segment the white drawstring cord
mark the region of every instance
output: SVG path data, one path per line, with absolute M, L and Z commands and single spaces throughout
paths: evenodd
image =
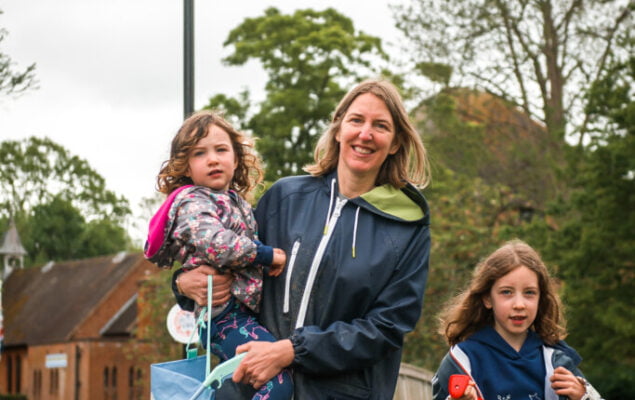
M 352 258 L 356 258 L 356 240 L 358 223 L 358 219 L 359 215 L 360 207 L 358 206 L 356 211 L 354 223 L 354 228 L 352 246 Z
M 335 177 L 334 179 L 333 177 L 331 184 L 331 189 L 329 205 L 328 213 L 327 213 L 325 225 L 324 229 L 323 234 L 326 235 L 328 231 L 328 226 L 331 214 L 333 202 L 334 194 L 334 189 L 336 181 Z

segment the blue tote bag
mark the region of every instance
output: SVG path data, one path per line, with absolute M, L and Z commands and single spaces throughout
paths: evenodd
M 210 352 L 207 350 L 205 355 L 196 357 L 196 348 L 191 351 L 190 346 L 193 336 L 193 331 L 187 346 L 188 359 L 186 359 L 154 364 L 151 365 L 151 400 L 210 400 L 215 398 L 214 391 L 219 388 L 224 380 L 232 376 L 234 371 L 246 354 L 242 353 L 220 364 L 210 372 Z M 211 309 L 212 297 L 212 276 L 208 276 L 208 301 L 207 308 L 203 310 L 197 322 L 197 326 L 203 326 L 206 311 Z M 211 317 L 207 319 L 207 331 L 210 332 Z M 210 348 L 210 335 L 208 333 L 206 350 Z
M 151 400 L 191 400 L 214 399 L 213 390 L 208 386 L 203 385 L 206 378 L 206 365 L 209 354 L 193 358 L 160 363 L 151 365 Z

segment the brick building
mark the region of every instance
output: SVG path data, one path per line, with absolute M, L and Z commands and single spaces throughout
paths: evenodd
M 149 366 L 130 357 L 131 344 L 138 344 L 133 332 L 137 323 L 137 299 L 140 282 L 160 270 L 156 266 L 146 261 L 141 253 L 121 254 L 81 260 L 47 264 L 38 268 L 15 269 L 4 279 L 2 295 L 4 314 L 4 344 L 0 362 L 0 393 L 25 394 L 29 400 L 135 400 L 149 398 Z

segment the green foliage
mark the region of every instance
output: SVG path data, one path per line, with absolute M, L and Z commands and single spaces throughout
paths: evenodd
M 247 119 L 249 109 L 251 105 L 248 91 L 245 90 L 240 93 L 238 98 L 229 97 L 224 94 L 218 94 L 209 99 L 208 103 L 203 109 L 218 110 L 222 110 L 226 119 L 236 128 L 242 130 L 247 129 L 243 124 Z
M 631 294 L 635 289 L 635 123 L 634 83 L 635 59 L 631 59 L 611 66 L 604 77 L 593 85 L 587 93 L 589 124 L 593 127 L 591 144 L 576 149 L 574 160 L 565 172 L 567 179 L 560 182 L 564 190 L 546 197 L 539 208 L 526 216 L 519 201 L 531 197 L 531 181 L 527 178 L 525 187 L 513 187 L 503 184 L 504 179 L 487 179 L 482 174 L 482 165 L 502 165 L 500 147 L 492 146 L 488 125 L 492 116 L 483 115 L 481 123 L 466 122 L 454 98 L 445 91 L 426 104 L 422 129 L 432 158 L 434 181 L 426 193 L 432 212 L 432 244 L 430 274 L 422 318 L 414 332 L 407 336 L 403 360 L 435 371 L 448 346 L 438 334 L 436 317 L 444 302 L 464 288 L 476 263 L 507 240 L 519 237 L 537 249 L 562 285 L 561 294 L 565 305 L 570 336 L 566 340 L 583 355 L 582 371 L 606 399 L 629 398 L 635 389 L 635 355 L 633 347 L 624 344 L 635 342 L 635 312 Z M 506 139 L 517 148 L 530 152 L 530 143 L 516 135 Z M 522 166 L 510 164 L 509 173 L 527 177 Z M 550 165 L 528 167 L 534 173 Z
M 19 94 L 35 86 L 36 82 L 35 77 L 35 64 L 31 64 L 22 71 L 16 71 L 14 68 L 14 61 L 6 54 L 0 52 L 0 94 L 12 95 L 13 94 Z M 6 29 L 0 27 L 0 43 L 4 40 L 8 33 Z M 4 13 L 0 10 L 0 16 Z
M 558 262 L 564 283 L 564 298 L 569 310 L 569 328 L 571 335 L 568 340 L 584 356 L 583 370 L 606 398 L 628 398 L 635 390 L 635 348 L 624 344 L 635 343 L 635 311 L 631 294 L 635 292 L 635 148 L 635 103 L 633 94 L 635 90 L 635 56 L 613 66 L 605 78 L 595 83 L 588 93 L 590 115 L 594 117 L 596 125 L 593 144 L 579 150 L 575 173 L 572 179 L 572 196 L 560 205 L 562 214 L 562 228 L 556 232 L 549 248 L 550 256 Z
M 131 240 L 122 226 L 107 218 L 86 222 L 80 212 L 68 201 L 57 196 L 49 203 L 36 205 L 29 215 L 17 220 L 17 226 L 21 236 L 22 243 L 27 253 L 25 261 L 26 266 L 41 264 L 51 260 L 66 260 L 79 259 L 115 253 L 132 247 Z
M 0 394 L 0 400 L 28 400 L 27 396 L 26 395 L 16 394 Z
M 429 79 L 434 82 L 441 83 L 445 86 L 449 85 L 452 73 L 452 67 L 446 64 L 437 63 L 431 62 L 418 62 L 415 67 L 418 71 Z
M 0 217 L 11 217 L 18 218 L 26 214 L 40 204 L 46 204 L 58 197 L 71 203 L 88 219 L 107 218 L 120 222 L 130 213 L 127 200 L 106 189 L 104 179 L 84 160 L 70 154 L 66 149 L 47 138 L 30 137 L 21 141 L 4 141 L 0 143 L 0 179 L 3 189 L 0 193 Z
M 472 271 L 478 262 L 505 241 L 514 238 L 515 233 L 500 228 L 506 226 L 518 226 L 522 222 L 513 210 L 508 210 L 507 206 L 512 197 L 510 190 L 502 185 L 491 185 L 478 178 L 457 172 L 445 167 L 441 161 L 434 164 L 434 180 L 425 193 L 431 208 L 431 224 L 432 242 L 429 277 L 422 316 L 415 330 L 406 337 L 404 351 L 404 361 L 435 371 L 448 348 L 444 338 L 437 333 L 438 327 L 437 315 L 447 300 L 461 291 L 469 281 Z
M 82 245 L 79 254 L 79 258 L 86 258 L 98 255 L 113 254 L 124 250 L 128 250 L 132 248 L 132 244 L 127 232 L 122 226 L 109 219 L 101 219 L 99 220 L 93 220 L 86 223 L 81 238 Z
M 282 14 L 275 8 L 268 8 L 262 17 L 245 19 L 241 24 L 230 32 L 224 44 L 233 47 L 234 51 L 223 61 L 229 65 L 242 65 L 251 60 L 259 60 L 269 77 L 266 87 L 266 99 L 258 105 L 255 114 L 246 117 L 240 125 L 258 137 L 257 148 L 266 163 L 266 179 L 273 181 L 282 176 L 298 174 L 303 166 L 312 161 L 313 149 L 317 139 L 328 123 L 330 115 L 350 84 L 373 72 L 376 61 L 387 58 L 381 48 L 380 39 L 356 31 L 351 20 L 332 9 L 321 11 L 299 10 L 289 15 Z M 243 117 L 248 107 L 247 94 L 242 94 L 240 99 L 232 99 L 222 96 L 213 97 L 208 107 L 219 107 Z
M 27 252 L 26 264 L 31 265 L 54 260 L 78 259 L 113 253 L 131 248 L 131 240 L 122 226 L 125 217 L 130 214 L 127 201 L 106 189 L 104 179 L 83 160 L 69 154 L 66 149 L 50 140 L 32 137 L 21 141 L 5 141 L 0 143 L 0 180 L 3 189 L 0 193 L 0 226 L 5 227 L 11 218 L 15 221 L 23 244 Z
M 23 228 L 23 244 L 28 254 L 27 258 L 33 261 L 28 264 L 42 263 L 50 260 L 67 260 L 76 259 L 82 244 L 80 239 L 83 234 L 85 222 L 79 211 L 68 202 L 56 196 L 50 203 L 37 205 L 33 208 L 31 216 L 21 224 Z
M 138 299 L 138 307 L 139 313 L 135 337 L 140 341 L 130 344 L 129 353 L 131 358 L 143 362 L 152 363 L 169 361 L 183 358 L 183 346 L 176 343 L 172 338 L 166 328 L 166 316 L 171 308 L 175 303 L 175 299 L 171 289 L 171 278 L 173 270 L 165 270 L 151 276 L 141 284 Z

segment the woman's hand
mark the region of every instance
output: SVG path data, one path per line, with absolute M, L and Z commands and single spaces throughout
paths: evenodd
M 558 367 L 554 370 L 554 374 L 550 378 L 551 386 L 559 396 L 566 396 L 571 400 L 579 400 L 586 392 L 586 388 L 580 380 L 570 371 L 563 367 Z
M 234 278 L 232 274 L 220 274 L 220 272 L 209 266 L 203 265 L 188 271 L 181 273 L 177 278 L 177 287 L 182 294 L 191 299 L 201 306 L 207 305 L 207 275 L 213 275 L 213 283 L 212 298 L 213 306 L 219 306 L 229 301 L 231 295 L 230 288 Z
M 234 382 L 246 384 L 258 389 L 267 382 L 280 373 L 283 369 L 291 364 L 295 355 L 291 341 L 286 339 L 275 342 L 254 341 L 238 346 L 236 350 L 236 355 L 247 351 L 247 354 L 235 371 L 232 379 Z

